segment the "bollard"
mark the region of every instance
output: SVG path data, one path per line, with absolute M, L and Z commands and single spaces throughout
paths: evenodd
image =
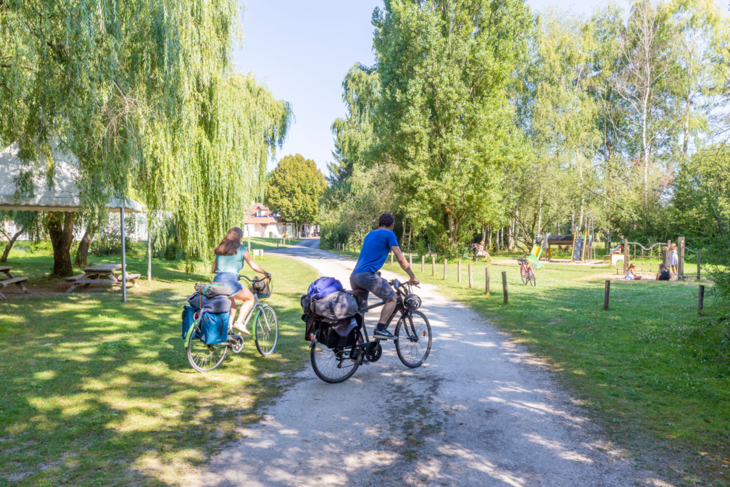
M 698 310 L 698 315 L 701 316 L 702 314 L 703 305 L 704 299 L 705 286 L 703 285 L 699 285 L 698 304 L 697 308 Z
M 435 276 L 435 258 L 436 257 L 432 256 L 432 276 Z
M 425 271 L 425 257 L 426 256 L 422 255 L 421 264 L 421 273 L 424 273 Z
M 508 303 L 508 299 L 507 280 L 506 271 L 502 271 L 502 283 L 503 291 L 504 303 L 506 304 Z
M 603 309 L 608 311 L 609 307 L 610 285 L 610 280 L 606 280 L 605 283 L 604 298 L 604 302 Z
M 485 267 L 485 292 L 486 296 L 490 296 L 490 276 L 489 267 Z
M 461 260 L 458 261 L 457 270 L 457 275 L 458 273 L 457 282 L 460 283 L 461 283 L 462 279 L 461 278 Z
M 446 280 L 447 278 L 447 268 L 448 270 L 447 263 L 447 259 L 444 259 L 444 264 L 443 279 Z
M 472 264 L 468 264 L 468 274 L 469 284 L 469 288 L 473 288 L 473 283 L 472 268 Z

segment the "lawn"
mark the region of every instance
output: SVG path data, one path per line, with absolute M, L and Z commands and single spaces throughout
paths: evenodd
M 618 445 L 625 448 L 637 466 L 647 466 L 681 484 L 730 485 L 730 368 L 727 358 L 730 338 L 713 335 L 717 317 L 697 318 L 697 282 L 612 281 L 610 310 L 602 310 L 605 278 L 617 279 L 616 271 L 603 265 L 548 264 L 536 271 L 537 288 L 522 285 L 517 265 L 501 256 L 493 256 L 497 263 L 490 265 L 491 296 L 485 296 L 485 264 L 474 266 L 474 289 L 468 288 L 467 261 L 462 262 L 462 284 L 457 283 L 457 265 L 449 263 L 447 281 L 443 280 L 443 263 L 436 264 L 436 276 L 431 275 L 430 258 L 421 274 L 420 258 L 414 256 L 414 269 L 420 280 L 439 286 L 444 294 L 467 304 L 548 362 L 565 385 Z M 510 304 L 503 304 L 501 271 L 507 271 Z M 396 263 L 392 266 L 388 261 L 384 269 L 404 274 Z M 687 263 L 686 275 L 696 275 L 696 266 Z M 648 260 L 643 264 L 648 275 Z M 713 303 L 706 296 L 706 306 Z
M 230 354 L 220 369 L 204 375 L 193 371 L 186 360 L 181 339 L 181 309 L 195 282 L 204 282 L 211 278 L 199 263 L 196 274 L 184 274 L 184 262 L 153 260 L 154 281 L 142 280 L 139 287 L 130 289 L 127 305 L 122 304 L 119 291 L 76 292 L 70 296 L 48 290 L 67 286 L 44 277 L 53 262 L 46 252 L 13 251 L 9 263 L 15 273 L 32 277 L 29 288 L 36 295 L 27 297 L 9 293 L 10 299 L 0 302 L 0 345 L 7 358 L 0 363 L 3 386 L 0 392 L 0 484 L 29 485 L 178 485 L 193 466 L 205 462 L 211 454 L 240 435 L 240 427 L 259 420 L 269 401 L 282 392 L 293 372 L 305 366 L 307 350 L 300 321 L 299 297 L 316 275 L 314 270 L 296 261 L 267 254 L 259 263 L 274 275 L 272 296 L 268 301 L 277 311 L 282 335 L 276 353 L 267 359 L 259 356 L 252 340 L 247 340 L 241 355 Z M 146 261 L 141 249 L 133 249 L 127 269 L 146 274 Z M 120 260 L 116 258 L 91 258 L 91 264 Z
M 287 239 L 282 245 L 283 239 L 256 237 L 252 237 L 250 240 L 251 244 L 251 248 L 255 250 L 258 249 L 269 250 L 279 248 L 284 248 L 292 246 L 301 241 L 301 239 Z M 248 239 L 244 237 L 243 243 L 248 247 Z

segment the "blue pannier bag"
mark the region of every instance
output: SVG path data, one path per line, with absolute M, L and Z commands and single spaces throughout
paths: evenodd
M 229 313 L 225 313 L 217 314 L 205 312 L 203 315 L 201 326 L 202 331 L 200 339 L 207 345 L 219 344 L 227 341 L 228 337 L 228 326 L 230 315 Z
M 337 279 L 330 277 L 322 277 L 313 282 L 308 289 L 307 295 L 310 300 L 319 300 L 333 293 L 344 290 L 343 286 Z
M 185 305 L 182 314 L 182 339 L 185 339 L 189 329 L 194 324 L 196 320 L 195 315 L 195 309 Z M 196 332 L 193 338 L 198 339 L 200 338 L 200 333 Z

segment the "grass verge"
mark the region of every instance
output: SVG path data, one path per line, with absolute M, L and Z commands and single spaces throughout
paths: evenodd
M 230 354 L 220 369 L 204 375 L 192 371 L 183 352 L 181 336 L 181 311 L 194 283 L 210 280 L 210 274 L 184 274 L 182 262 L 153 261 L 154 280 L 130 289 L 127 305 L 122 305 L 119 291 L 83 292 L 24 297 L 14 295 L 0 303 L 0 346 L 10 360 L 0 362 L 3 386 L 0 390 L 0 484 L 13 481 L 14 485 L 179 485 L 192 466 L 205 462 L 211 454 L 239 436 L 240 426 L 258 421 L 269 400 L 282 392 L 287 376 L 303 366 L 308 348 L 302 339 L 299 299 L 303 285 L 318 277 L 313 269 L 296 261 L 268 254 L 259 264 L 274 274 L 274 295 L 266 301 L 277 310 L 281 334 L 276 354 L 266 359 L 258 355 L 253 340 L 247 340 L 241 355 Z M 14 252 L 9 263 L 17 274 L 32 276 L 30 291 L 49 281 L 43 276 L 53 263 L 48 256 Z M 144 273 L 147 261 L 143 258 L 129 258 L 128 270 Z M 115 260 L 91 258 L 93 264 Z
M 730 485 L 730 367 L 714 347 L 722 345 L 702 340 L 703 330 L 714 325 L 708 320 L 697 319 L 697 284 L 688 282 L 612 281 L 610 309 L 602 310 L 604 279 L 618 277 L 604 266 L 549 264 L 536 272 L 537 287 L 522 285 L 517 264 L 490 264 L 491 296 L 485 296 L 485 264 L 474 265 L 474 288 L 468 288 L 467 261 L 462 264 L 462 283 L 457 283 L 457 264 L 448 264 L 447 279 L 443 280 L 443 263 L 436 265 L 436 276 L 432 276 L 430 261 L 422 274 L 414 255 L 414 269 L 418 278 L 427 283 L 438 285 L 445 295 L 465 303 L 549 362 L 591 415 L 619 445 L 628 449 L 637 465 L 651 468 L 681 485 Z M 501 271 L 507 271 L 510 304 L 503 304 Z M 399 272 L 398 264 L 391 265 L 389 259 L 384 269 Z M 696 269 L 688 264 L 686 273 L 691 276 Z

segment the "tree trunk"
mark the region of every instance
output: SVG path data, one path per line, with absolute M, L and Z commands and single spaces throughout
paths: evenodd
M 88 253 L 91 241 L 92 241 L 93 237 L 96 232 L 87 227 L 86 231 L 79 244 L 74 263 L 78 267 L 83 268 L 88 266 Z
M 2 255 L 0 258 L 0 263 L 4 263 L 7 262 L 8 257 L 11 250 L 14 244 L 21 234 L 25 232 L 25 227 L 23 227 L 10 239 L 6 245 Z
M 73 226 L 74 214 L 70 212 L 52 212 L 48 214 L 47 227 L 53 248 L 54 260 L 53 276 L 60 277 L 68 277 L 73 275 L 73 268 L 70 255 L 70 248 L 73 241 Z

